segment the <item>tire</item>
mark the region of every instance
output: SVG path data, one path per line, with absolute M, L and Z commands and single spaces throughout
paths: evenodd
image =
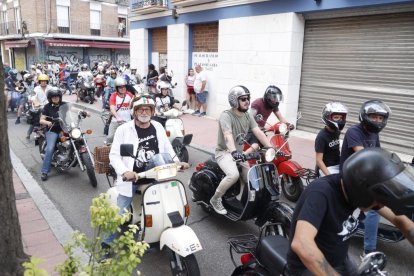
M 80 155 L 80 156 L 84 166 L 86 167 L 86 171 L 89 179 L 93 187 L 97 187 L 97 181 L 94 168 L 92 162 L 92 161 L 89 156 L 88 152 L 85 152 Z
M 181 162 L 185 162 L 188 163 L 189 159 L 189 154 L 187 148 L 184 146 L 183 148 L 182 146 L 181 153 L 177 156 Z M 174 151 L 177 153 L 177 150 Z
M 296 202 L 299 198 L 304 188 L 302 180 L 300 177 L 293 177 L 286 174 L 283 174 L 281 180 L 281 185 L 283 193 L 286 198 L 287 199 L 292 202 Z M 287 179 L 287 183 L 285 179 Z
M 179 255 L 170 249 L 168 249 L 170 252 L 170 265 L 171 271 L 173 276 L 199 276 L 200 272 L 197 260 L 194 254 L 191 254 L 185 257 L 183 257 Z M 177 260 L 179 259 L 181 264 L 183 268 L 183 272 L 178 268 L 178 264 Z

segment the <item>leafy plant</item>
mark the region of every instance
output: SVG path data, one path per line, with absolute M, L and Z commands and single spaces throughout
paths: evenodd
M 93 199 L 90 209 L 91 221 L 91 226 L 94 230 L 94 236 L 90 239 L 84 234 L 78 231 L 73 232 L 73 241 L 64 246 L 64 251 L 68 258 L 61 264 L 56 267 L 56 271 L 61 275 L 72 275 L 76 274 L 81 276 L 104 275 L 131 275 L 133 271 L 141 261 L 141 257 L 149 246 L 147 243 L 134 241 L 138 231 L 137 225 L 128 225 L 128 230 L 122 232 L 121 227 L 130 221 L 131 213 L 127 212 L 119 216 L 119 208 L 110 203 L 106 194 L 102 193 L 98 197 Z M 37 267 L 39 260 L 33 257 L 30 263 L 22 264 L 26 269 L 25 276 L 42 276 L 47 274 L 45 270 L 41 272 L 46 274 L 40 274 L 40 270 Z M 110 244 L 110 248 L 104 248 L 100 245 L 106 234 L 118 232 L 118 237 Z M 80 249 L 88 258 L 88 260 L 82 260 L 75 253 L 75 249 Z M 105 254 L 109 254 L 111 258 L 104 259 Z
M 25 268 L 24 275 L 25 276 L 47 276 L 48 274 L 46 270 L 38 267 L 38 265 L 42 263 L 44 261 L 40 259 L 33 256 L 30 258 L 30 262 L 26 262 L 21 265 Z

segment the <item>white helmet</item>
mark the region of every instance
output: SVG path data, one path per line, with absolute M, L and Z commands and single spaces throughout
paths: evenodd
M 135 97 L 131 103 L 130 107 L 131 111 L 130 111 L 132 116 L 133 116 L 135 109 L 141 106 L 149 106 L 152 110 L 153 113 L 155 109 L 155 103 L 153 99 L 150 95 L 146 94 L 145 95 L 141 95 L 137 97 Z
M 28 81 L 29 79 L 33 79 L 33 76 L 31 74 L 27 73 L 25 75 L 24 73 L 23 79 L 24 81 Z
M 158 88 L 161 92 L 161 89 L 167 89 L 171 88 L 170 84 L 167 82 L 163 81 L 162 80 L 158 86 Z
M 346 123 L 346 118 L 348 111 L 347 107 L 341 103 L 339 102 L 333 102 L 326 104 L 322 112 L 321 118 L 325 125 L 338 130 L 342 130 L 344 127 Z M 342 120 L 336 121 L 331 118 L 335 115 L 342 115 Z

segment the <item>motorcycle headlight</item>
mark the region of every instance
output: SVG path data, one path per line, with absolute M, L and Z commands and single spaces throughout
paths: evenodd
M 286 133 L 288 129 L 287 124 L 283 123 L 281 125 L 280 123 L 279 129 L 279 133 L 283 135 L 286 134 Z
M 276 153 L 274 149 L 272 148 L 270 148 L 266 150 L 265 154 L 265 158 L 266 162 L 272 162 L 274 159 L 276 155 Z
M 81 133 L 82 134 L 80 129 L 78 128 L 74 128 L 73 130 L 72 128 L 70 135 L 71 133 L 71 137 L 74 139 L 77 139 L 81 137 Z

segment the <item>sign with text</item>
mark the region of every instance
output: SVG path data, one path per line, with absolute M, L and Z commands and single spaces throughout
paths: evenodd
M 192 55 L 192 67 L 194 68 L 198 64 L 205 70 L 213 72 L 217 69 L 218 63 L 218 52 L 193 52 Z

